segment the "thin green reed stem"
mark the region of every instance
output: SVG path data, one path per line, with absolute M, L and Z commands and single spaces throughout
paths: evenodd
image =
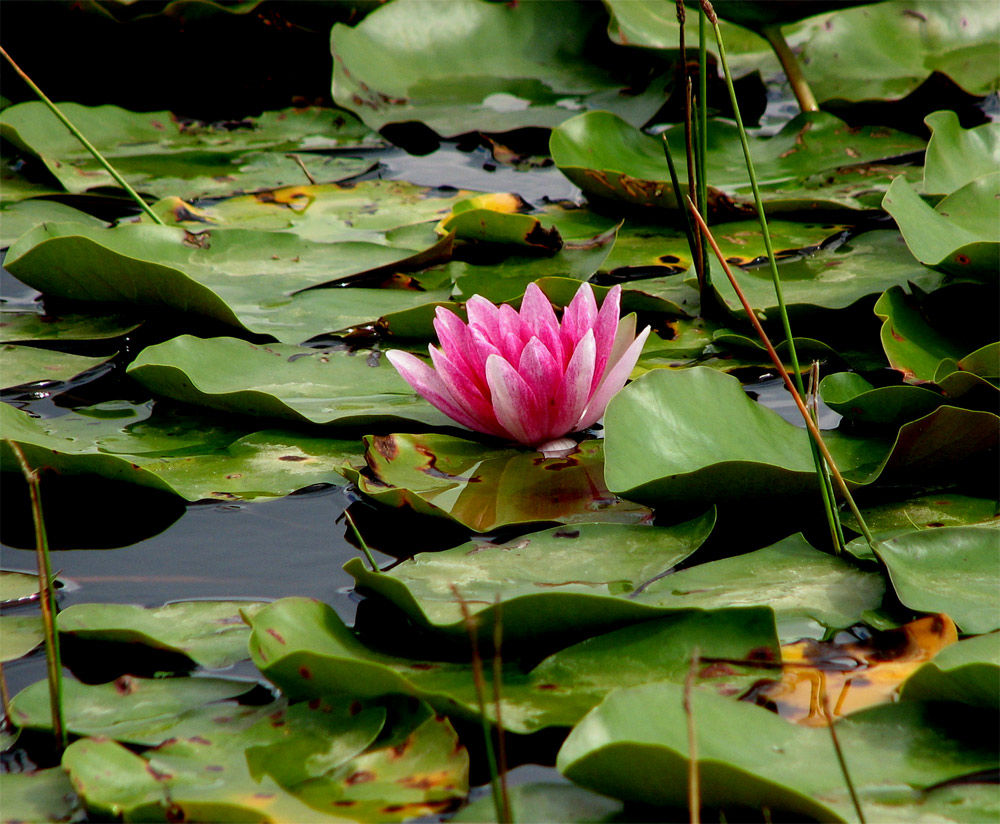
M 875 547 L 875 541 L 840 472 L 822 437 L 817 425 L 810 414 L 800 393 L 751 307 L 743 291 L 725 259 L 708 226 L 697 212 L 693 203 L 689 197 L 688 202 L 690 211 L 714 252 L 772 361 L 785 383 L 803 419 L 811 437 L 810 441 L 822 455 L 818 471 L 822 473 L 824 460 L 847 503 L 870 547 Z
M 382 573 L 376 562 L 370 549 L 361 534 L 348 510 L 349 509 L 345 509 L 343 514 L 362 550 L 368 560 L 373 573 Z
M 502 655 L 502 638 L 503 632 L 502 609 L 499 593 L 494 598 L 494 611 L 493 642 L 494 648 L 492 673 L 493 677 L 493 693 L 497 734 L 497 750 L 498 772 L 504 816 L 503 821 L 513 821 L 513 817 L 507 782 L 507 765 L 506 742 L 502 719 L 502 678 L 503 674 Z
M 696 155 L 698 167 L 696 171 L 698 180 L 698 202 L 699 210 L 706 222 L 709 220 L 706 164 L 708 145 L 707 66 L 707 25 L 706 16 L 703 9 L 699 9 L 699 89 L 698 93 L 699 141 Z M 707 272 L 709 264 L 709 250 L 703 243 L 703 269 Z
M 686 11 L 683 0 L 675 0 L 676 16 L 679 26 L 679 51 L 681 90 L 684 96 L 684 130 L 688 193 L 696 197 L 698 183 L 695 171 L 696 160 L 693 132 L 692 85 L 687 63 L 685 33 Z M 706 275 L 700 234 L 692 231 L 694 246 L 692 250 L 693 262 L 695 267 L 701 299 L 705 301 Z M 678 204 L 683 210 L 683 205 L 678 198 Z
M 688 749 L 688 771 L 687 780 L 689 815 L 690 824 L 700 824 L 701 801 L 700 790 L 700 776 L 695 718 L 691 698 L 694 679 L 700 664 L 700 650 L 695 646 L 684 683 L 683 704 L 687 725 Z
M 821 672 L 821 700 L 827 724 L 838 762 L 854 808 L 860 824 L 866 824 L 865 817 L 843 754 L 830 710 L 825 678 Z
M 769 265 L 779 313 L 793 371 L 795 386 L 800 396 L 805 395 L 800 367 L 781 286 L 776 260 L 748 142 L 726 55 L 722 33 L 710 1 L 701 0 L 703 10 L 713 25 L 719 50 L 719 54 L 739 134 L 754 198 Z M 825 512 L 833 532 L 834 528 L 836 504 L 832 496 L 832 491 L 823 480 L 825 471 L 819 445 L 810 440 L 810 447 Z M 834 548 L 839 554 L 840 548 L 835 541 Z M 752 309 L 748 309 L 748 315 L 753 316 Z
M 698 247 L 695 241 L 695 227 L 687 210 L 684 208 L 680 186 L 675 165 L 665 132 L 661 135 L 664 151 L 672 186 L 678 206 L 684 218 L 684 226 L 692 263 L 699 277 L 699 294 L 704 301 L 704 284 L 702 280 L 702 272 L 698 271 L 697 261 Z
M 481 657 L 479 657 L 476 622 L 469 612 L 467 604 L 455 584 L 451 584 L 450 589 L 459 605 L 470 642 L 473 676 L 490 777 L 493 804 L 497 822 L 508 823 L 512 820 L 505 813 L 503 788 L 500 781 L 497 761 L 492 739 L 490 724 L 486 712 L 486 690 Z
M 844 551 L 845 541 L 842 528 L 833 506 L 835 495 L 829 470 L 824 461 L 822 465 L 821 482 L 824 490 L 822 494 L 824 509 L 831 535 L 831 541 L 834 547 L 835 554 L 839 556 Z M 818 430 L 819 424 L 818 395 L 819 379 L 819 362 L 815 360 L 811 364 L 807 407 Z
M 94 157 L 153 222 L 162 226 L 166 225 L 162 219 L 153 212 L 149 206 L 89 141 L 71 122 L 62 112 L 41 90 L 34 82 L 18 65 L 1 46 L 0 52 L 16 72 L 29 86 L 50 111 L 54 114 L 73 135 Z
M 68 746 L 62 706 L 62 671 L 56 612 L 56 605 L 47 538 L 42 509 L 38 473 L 32 469 L 19 445 L 15 441 L 6 440 L 16 459 L 28 485 L 35 532 L 40 601 L 45 637 L 47 671 L 53 731 L 57 749 L 60 753 Z

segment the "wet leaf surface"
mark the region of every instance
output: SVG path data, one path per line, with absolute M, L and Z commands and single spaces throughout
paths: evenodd
M 4 389 L 39 382 L 56 382 L 67 381 L 89 370 L 94 369 L 109 361 L 111 357 L 88 357 L 28 346 L 7 344 L 0 347 L 0 356 L 4 361 L 3 374 L 0 383 Z
M 621 803 L 607 797 L 569 784 L 544 783 L 532 783 L 511 786 L 509 790 L 511 809 L 515 821 L 543 824 L 575 824 L 579 822 L 609 822 L 617 820 L 622 808 Z M 473 824 L 498 821 L 492 797 L 482 797 L 457 813 L 450 820 L 456 822 L 467 822 Z
M 379 139 L 347 113 L 320 109 L 288 109 L 248 119 L 233 129 L 183 120 L 167 111 L 136 113 L 113 106 L 87 107 L 68 102 L 61 107 L 66 115 L 104 155 L 135 189 L 156 196 L 198 197 L 223 195 L 310 182 L 297 161 L 284 155 L 288 152 L 305 152 L 299 156 L 315 178 L 327 181 L 349 177 L 366 170 L 371 163 L 362 157 L 344 157 L 307 154 L 319 150 L 379 145 Z M 5 109 L 0 117 L 0 134 L 17 147 L 38 156 L 67 191 L 76 193 L 117 183 L 41 102 L 29 102 Z
M 344 466 L 340 471 L 368 498 L 388 507 L 411 509 L 418 514 L 447 519 L 478 533 L 488 533 L 497 528 L 516 524 L 577 523 L 591 522 L 638 523 L 649 521 L 650 510 L 610 493 L 604 483 L 603 440 L 584 440 L 566 457 L 550 458 L 521 446 L 498 445 L 490 447 L 449 435 L 395 435 L 365 437 L 367 472 Z
M 625 77 L 615 78 L 615 53 L 606 53 L 602 61 L 609 72 L 595 64 L 586 39 L 605 22 L 598 8 L 547 3 L 500 6 L 476 0 L 461 0 L 446 6 L 428 6 L 417 0 L 405 0 L 375 11 L 354 28 L 336 24 L 330 37 L 334 61 L 333 98 L 338 104 L 352 110 L 373 129 L 417 120 L 444 137 L 476 130 L 499 133 L 525 127 L 553 127 L 582 109 L 610 109 L 639 126 L 659 108 L 666 80 L 662 74 L 633 89 Z M 561 40 L 544 36 L 553 28 L 565 33 Z
M 17 660 L 31 652 L 44 642 L 44 632 L 41 615 L 32 615 L 10 614 L 0 614 L 0 661 L 5 662 Z
M 63 341 L 100 340 L 116 338 L 135 330 L 142 322 L 124 315 L 89 315 L 75 314 L 45 315 L 34 312 L 4 312 L 0 313 L 0 343 L 16 343 L 50 341 L 56 340 Z
M 996 632 L 965 639 L 945 649 L 931 661 L 923 665 L 902 684 L 900 695 L 903 700 L 939 700 L 956 701 L 987 708 L 998 709 L 1000 704 L 995 687 L 1000 670 L 1000 636 Z
M 760 189 L 768 214 L 792 211 L 831 211 L 857 209 L 864 206 L 850 189 L 842 192 L 835 173 L 843 167 L 852 167 L 923 149 L 923 140 L 886 129 L 852 129 L 831 114 L 800 114 L 774 136 L 751 141 L 751 152 L 758 177 L 766 182 Z M 549 149 L 560 170 L 590 197 L 622 205 L 660 211 L 678 208 L 663 152 L 662 138 L 648 136 L 607 111 L 581 114 L 553 130 Z M 710 121 L 705 173 L 709 182 L 709 203 L 712 210 L 749 213 L 746 203 L 752 203 L 737 127 L 724 122 Z M 683 128 L 675 125 L 664 132 L 674 158 L 684 157 Z M 894 175 L 890 170 L 870 174 L 864 188 L 883 192 Z M 808 178 L 822 174 L 832 174 L 833 184 L 816 184 Z M 686 180 L 679 168 L 679 180 L 686 191 Z M 816 186 L 804 194 L 801 189 Z
M 697 691 L 693 696 L 702 803 L 731 809 L 767 807 L 822 820 L 856 820 L 827 730 L 795 726 L 762 708 Z M 912 702 L 875 707 L 839 722 L 837 729 L 861 803 L 921 803 L 920 792 L 941 782 L 997 766 L 995 729 L 980 729 L 981 712 L 959 704 Z M 597 792 L 612 792 L 616 797 L 656 805 L 685 806 L 689 732 L 683 706 L 683 687 L 665 683 L 615 691 L 575 728 L 561 749 L 556 766 L 571 780 Z
M 30 821 L 35 822 L 62 822 L 78 820 L 74 814 L 79 812 L 73 787 L 65 771 L 60 766 L 28 772 L 10 772 L 4 774 L 4 809 L 2 814 L 4 822 Z
M 3 568 L 0 572 L 0 604 L 7 606 L 38 599 L 39 581 L 37 574 L 21 572 Z
M 82 641 L 111 641 L 142 645 L 187 656 L 196 664 L 211 669 L 221 669 L 250 656 L 247 647 L 249 629 L 242 615 L 252 616 L 263 606 L 262 602 L 238 601 L 191 601 L 173 603 L 155 608 L 118 604 L 76 604 L 61 612 L 59 618 L 59 632 L 71 635 Z

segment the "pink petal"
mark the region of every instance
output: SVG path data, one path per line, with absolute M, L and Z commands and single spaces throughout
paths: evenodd
M 474 294 L 465 304 L 466 311 L 470 327 L 478 326 L 485 330 L 493 330 L 498 328 L 498 307 L 486 299 Z
M 593 328 L 594 330 L 597 353 L 593 381 L 590 391 L 595 391 L 609 364 L 619 322 L 621 287 L 616 285 L 607 293 L 605 297 Z
M 389 350 L 386 356 L 399 373 L 419 395 L 454 420 L 475 431 L 488 432 L 473 418 L 467 414 L 455 400 L 437 373 L 425 363 L 410 353 L 400 350 Z
M 539 421 L 539 426 L 546 430 L 558 415 L 559 409 L 555 398 L 560 385 L 563 371 L 561 362 L 556 362 L 548 349 L 537 337 L 533 337 L 524 348 L 518 365 L 517 372 L 533 390 L 540 405 L 540 413 L 543 419 Z
M 532 445 L 544 438 L 544 434 L 538 424 L 538 402 L 532 389 L 510 364 L 501 357 L 494 355 L 487 360 L 486 373 L 491 392 L 494 410 L 499 424 L 509 431 L 513 439 L 527 445 Z
M 468 326 L 456 315 L 443 307 L 438 307 L 433 324 L 443 352 L 447 353 L 452 361 L 463 368 L 481 391 L 486 391 L 484 364 L 479 364 L 475 355 Z
M 561 337 L 565 353 L 571 353 L 576 344 L 582 339 L 587 330 L 592 328 L 596 320 L 598 313 L 596 302 L 590 284 L 585 282 L 581 285 L 573 299 L 564 311 L 561 328 Z
M 538 286 L 534 283 L 530 283 L 526 289 L 521 307 L 520 314 L 522 321 L 545 346 L 560 365 L 564 364 L 564 351 L 560 336 L 560 327 L 551 303 Z
M 490 402 L 488 388 L 485 395 L 476 386 L 463 367 L 453 362 L 448 355 L 431 346 L 429 350 L 437 374 L 455 402 L 470 419 L 476 422 L 478 431 L 485 432 L 503 437 L 509 437 L 509 433 L 501 427 L 497 421 Z
M 517 312 L 509 304 L 504 304 L 499 307 L 499 338 L 493 341 L 510 364 L 518 364 L 524 345 L 531 336 L 523 336 L 528 330 L 522 328 L 523 324 Z
M 574 429 L 585 429 L 593 425 L 603 416 L 611 397 L 623 388 L 641 353 L 642 348 L 650 332 L 648 325 L 631 343 L 618 360 L 614 362 L 588 404 L 580 419 Z
M 557 437 L 579 428 L 576 424 L 583 414 L 591 396 L 591 389 L 596 358 L 596 347 L 593 330 L 588 330 L 574 352 L 563 376 L 562 382 L 556 396 L 557 416 L 553 423 L 553 437 Z

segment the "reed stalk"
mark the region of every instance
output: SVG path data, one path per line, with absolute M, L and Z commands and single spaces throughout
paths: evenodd
M 45 639 L 47 675 L 53 731 L 57 750 L 60 754 L 67 747 L 67 736 L 64 720 L 62 697 L 62 668 L 58 634 L 56 601 L 51 566 L 37 471 L 32 469 L 19 445 L 15 441 L 5 440 L 11 450 L 28 485 L 35 533 L 40 603 Z
M 34 82 L 19 66 L 1 46 L 0 52 L 14 70 L 28 85 L 41 101 L 60 121 L 113 178 L 149 218 L 155 223 L 162 226 L 166 225 L 160 217 L 156 215 L 145 201 L 125 180 L 118 172 L 63 113 L 42 91 Z
M 369 547 L 361 534 L 348 510 L 346 508 L 343 513 L 345 518 L 369 563 L 373 573 L 382 573 Z

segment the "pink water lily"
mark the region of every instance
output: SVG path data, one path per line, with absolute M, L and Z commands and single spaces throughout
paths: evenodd
M 591 286 L 585 282 L 565 309 L 561 324 L 545 294 L 532 282 L 525 292 L 520 312 L 505 304 L 498 306 L 477 295 L 466 301 L 468 324 L 446 309 L 438 307 L 434 324 L 441 347 L 429 346 L 433 368 L 412 354 L 397 349 L 386 355 L 402 376 L 422 397 L 453 419 L 471 429 L 539 448 L 567 434 L 593 426 L 603 415 L 611 397 L 624 386 L 650 331 L 648 327 L 637 336 L 634 314 L 619 320 L 621 289 L 617 285 L 608 292 L 599 311 Z

